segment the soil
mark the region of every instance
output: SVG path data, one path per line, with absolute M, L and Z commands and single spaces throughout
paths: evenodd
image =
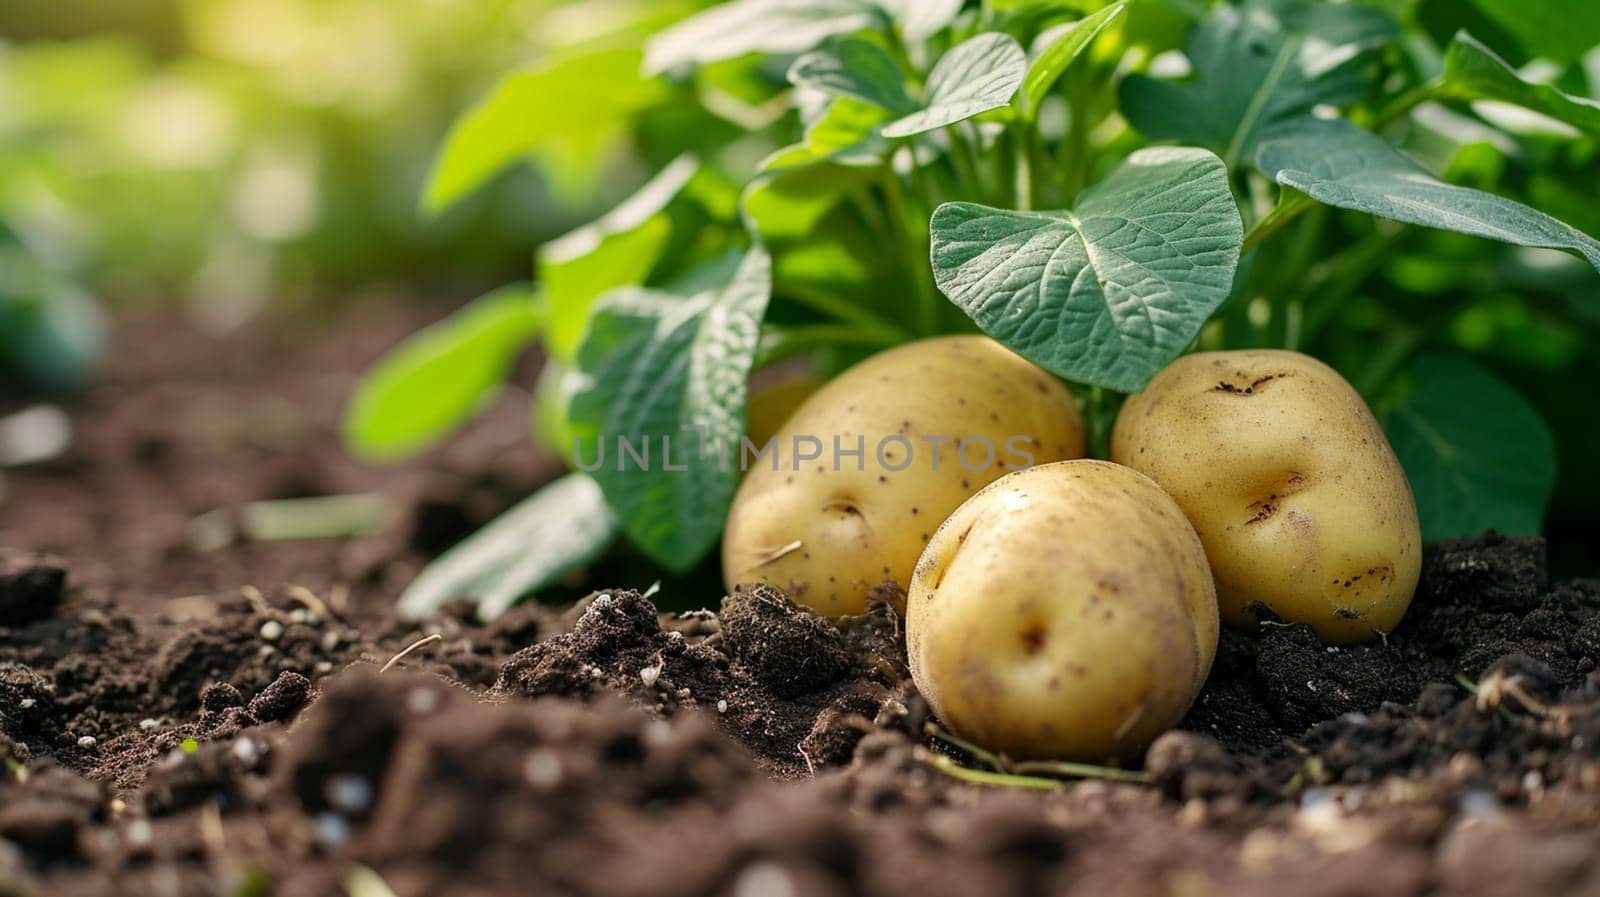
M 395 619 L 388 605 L 426 559 L 552 475 L 557 465 L 526 447 L 526 394 L 514 390 L 450 446 L 400 468 L 365 468 L 344 456 L 335 438 L 339 400 L 362 365 L 418 322 L 391 309 L 353 311 L 318 336 L 267 323 L 219 340 L 170 321 L 129 321 L 104 382 L 71 409 L 76 439 L 66 457 L 0 476 L 0 895 L 736 895 L 740 897 L 865 894 L 1304 895 L 1600 894 L 1600 579 L 1550 579 L 1542 540 L 1489 535 L 1430 547 L 1419 595 L 1401 627 L 1380 643 L 1354 648 L 1323 647 L 1305 627 L 1266 623 L 1257 634 L 1225 633 L 1211 679 L 1180 730 L 1161 737 L 1136 764 L 1149 784 L 1089 780 L 1041 790 L 974 784 L 949 775 L 950 761 L 978 762 L 939 738 L 906 672 L 901 624 L 886 601 L 836 627 L 763 587 L 727 596 L 673 585 L 647 598 L 626 565 L 589 570 L 575 604 L 521 606 L 486 626 L 461 602 L 419 622 Z M 383 495 L 393 519 L 378 536 L 262 543 L 196 538 L 197 525 L 258 499 L 374 492 Z M 665 603 L 706 611 L 660 614 Z

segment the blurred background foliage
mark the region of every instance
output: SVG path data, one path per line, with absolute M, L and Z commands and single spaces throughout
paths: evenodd
M 386 290 L 455 300 L 528 274 L 530 249 L 624 195 L 637 177 L 619 122 L 598 123 L 572 153 L 548 156 L 540 170 L 519 166 L 437 218 L 418 205 L 432 160 L 451 122 L 506 72 L 612 34 L 670 4 L 641 0 L 561 4 L 548 0 L 5 0 L 0 15 L 0 241 L 23 247 L 32 263 L 81 284 L 108 304 L 186 303 L 197 316 L 224 328 L 246 319 L 266 304 L 301 308 L 357 293 Z

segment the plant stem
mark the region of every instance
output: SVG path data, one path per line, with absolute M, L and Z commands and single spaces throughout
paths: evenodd
M 757 354 L 757 366 L 763 366 L 820 347 L 843 344 L 862 345 L 881 348 L 891 346 L 906 340 L 906 336 L 887 337 L 882 334 L 872 333 L 850 324 L 812 324 L 789 328 L 768 326 L 763 332 Z
M 898 324 L 875 314 L 869 310 L 825 290 L 803 283 L 782 281 L 774 289 L 775 294 L 822 313 L 874 336 L 892 342 L 909 341 L 914 336 Z
M 958 748 L 980 762 L 999 772 L 1009 772 L 1009 767 L 1003 758 L 975 744 L 960 738 L 929 721 L 924 726 L 924 734 Z
M 1098 765 L 1059 761 L 1029 761 L 1014 764 L 1011 768 L 1018 773 L 1040 773 L 1053 776 L 1077 778 L 1087 778 L 1144 784 L 1149 782 L 1148 776 L 1142 772 Z
M 1377 114 L 1373 129 L 1381 128 L 1407 113 L 1416 106 L 1434 98 L 1442 92 L 1443 84 L 1438 80 L 1432 80 L 1415 86 L 1392 99 Z
M 1420 329 L 1407 325 L 1398 325 L 1388 331 L 1387 336 L 1357 376 L 1352 384 L 1370 405 L 1373 396 L 1388 380 L 1422 342 L 1423 334 Z
M 1016 154 L 1015 205 L 1018 210 L 1030 212 L 1033 208 L 1033 173 L 1032 146 L 1028 129 L 1019 120 L 1012 123 L 1011 132 Z
M 917 759 L 929 767 L 951 777 L 968 783 L 1049 791 L 1061 790 L 1064 786 L 1059 780 L 975 770 L 960 766 L 947 757 L 919 747 L 915 755 Z
M 1409 231 L 1403 231 L 1396 236 L 1374 232 L 1325 261 L 1318 269 L 1313 269 L 1314 279 L 1300 294 L 1304 299 L 1307 310 L 1301 332 L 1303 342 L 1309 343 L 1332 317 L 1340 303 L 1352 293 L 1384 260 L 1392 255 L 1397 245 L 1409 235 Z
M 1294 218 L 1313 206 L 1314 201 L 1304 194 L 1294 193 L 1279 201 L 1272 211 L 1252 225 L 1246 234 L 1241 250 L 1241 254 L 1250 251 Z
M 940 310 L 939 299 L 931 279 L 931 268 L 928 258 L 928 242 L 921 232 L 912 232 L 906 209 L 906 199 L 897 174 L 888 169 L 883 179 L 890 217 L 902 248 L 901 255 L 906 275 L 913 281 L 917 299 L 919 333 L 929 336 L 937 332 Z

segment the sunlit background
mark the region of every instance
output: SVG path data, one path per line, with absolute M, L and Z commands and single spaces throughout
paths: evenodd
M 448 124 L 509 68 L 602 31 L 632 3 L 585 3 L 577 13 L 546 0 L 9 0 L 0 5 L 0 247 L 20 245 L 32 261 L 105 301 L 120 304 L 180 303 L 210 326 L 226 329 L 251 318 L 266 304 L 303 308 L 385 290 L 449 300 L 528 275 L 530 251 L 540 239 L 566 230 L 630 185 L 609 186 L 596 173 L 627 166 L 626 158 L 567 172 L 544 165 L 554 192 L 527 166 L 515 170 L 437 218 L 419 209 L 419 192 Z

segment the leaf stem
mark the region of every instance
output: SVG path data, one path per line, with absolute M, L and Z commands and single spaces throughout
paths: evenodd
M 931 335 L 937 332 L 940 312 L 939 299 L 931 278 L 931 266 L 928 259 L 928 240 L 912 231 L 906 209 L 906 198 L 897 174 L 887 169 L 883 179 L 890 217 L 902 248 L 901 254 L 906 275 L 913 281 L 916 292 L 919 332 L 924 335 Z
M 1014 181 L 1016 209 L 1023 211 L 1032 211 L 1034 197 L 1033 174 L 1032 145 L 1028 128 L 1019 120 L 1013 122 L 1010 130 L 1015 144 L 1016 164 L 1016 176 Z
M 1139 771 L 1089 764 L 1060 761 L 1028 761 L 1013 764 L 1011 768 L 1018 773 L 1038 773 L 1061 777 L 1096 779 L 1144 784 L 1148 784 L 1149 778 L 1147 774 Z
M 968 783 L 1046 791 L 1058 791 L 1065 787 L 1061 781 L 1053 779 L 983 771 L 960 766 L 949 758 L 919 747 L 913 755 L 923 764 L 948 776 Z
M 1442 80 L 1436 79 L 1415 86 L 1393 98 L 1378 111 L 1373 127 L 1374 131 L 1402 116 L 1418 105 L 1435 98 L 1441 94 L 1444 86 Z
M 910 340 L 914 336 L 898 324 L 875 314 L 869 310 L 826 290 L 802 282 L 783 281 L 778 284 L 773 293 L 881 338 L 894 342 Z
M 1298 192 L 1294 192 L 1280 199 L 1272 211 L 1252 225 L 1246 234 L 1241 249 L 1241 255 L 1256 247 L 1280 228 L 1311 207 L 1315 203 L 1310 197 Z
M 768 325 L 762 333 L 756 366 L 761 366 L 817 348 L 843 344 L 887 347 L 905 341 L 905 337 L 887 337 L 882 334 L 872 333 L 850 324 L 812 324 L 789 328 L 782 328 Z

